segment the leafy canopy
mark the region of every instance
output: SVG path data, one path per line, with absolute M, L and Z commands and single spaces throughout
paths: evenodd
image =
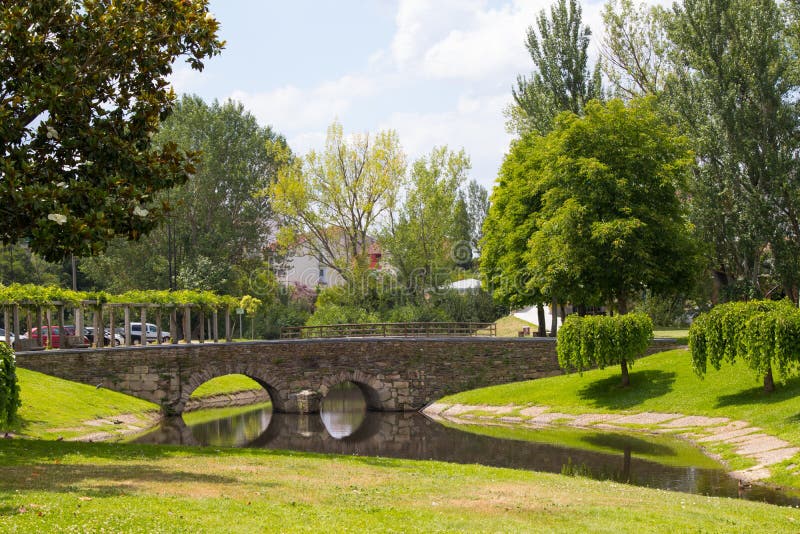
M 395 131 L 381 131 L 374 136 L 363 134 L 345 137 L 341 124 L 334 122 L 328 129 L 325 147 L 322 152 L 310 151 L 305 158 L 294 158 L 287 154 L 275 182 L 268 187 L 267 192 L 274 211 L 283 226 L 279 235 L 280 244 L 290 247 L 299 247 L 322 264 L 333 268 L 345 278 L 352 278 L 367 266 L 367 258 L 372 238 L 395 203 L 404 180 L 406 159 Z
M 656 293 L 688 285 L 696 271 L 697 251 L 691 239 L 692 227 L 686 222 L 678 190 L 683 185 L 692 162 L 685 140 L 659 118 L 653 99 L 641 99 L 625 104 L 617 99 L 604 104 L 594 101 L 586 105 L 584 118 L 568 113 L 560 114 L 553 132 L 535 143 L 532 174 L 536 178 L 534 187 L 541 192 L 541 207 L 536 216 L 536 229 L 529 240 L 526 262 L 531 272 L 532 283 L 544 291 L 580 302 L 603 304 L 615 302 L 620 313 L 626 313 L 628 301 L 633 295 L 646 288 Z
M 153 149 L 151 139 L 170 110 L 174 95 L 167 81 L 176 58 L 185 57 L 192 69 L 202 70 L 203 60 L 218 53 L 224 44 L 217 38 L 218 23 L 208 12 L 206 0 L 38 0 L 34 2 L 3 2 L 0 6 L 0 197 L 0 239 L 6 244 L 28 239 L 32 249 L 53 261 L 70 254 L 88 255 L 100 252 L 114 235 L 135 239 L 151 230 L 163 215 L 164 208 L 153 204 L 156 192 L 184 182 L 194 170 L 195 154 L 180 151 L 172 142 Z

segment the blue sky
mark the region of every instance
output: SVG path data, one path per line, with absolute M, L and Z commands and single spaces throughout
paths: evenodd
M 374 132 L 387 129 L 396 129 L 410 162 L 442 144 L 455 149 L 464 148 L 473 161 L 472 177 L 490 188 L 512 136 L 505 131 L 503 110 L 511 100 L 511 87 L 519 73 L 528 74 L 533 65 L 524 47 L 525 32 L 538 12 L 550 5 L 550 0 L 296 0 L 292 1 L 212 0 L 209 7 L 221 25 L 221 36 L 228 43 L 222 54 L 208 61 L 200 74 L 179 63 L 171 80 L 177 93 L 196 93 L 208 101 L 232 98 L 241 102 L 263 124 L 286 136 L 292 149 L 300 155 L 323 146 L 326 128 L 336 118 L 347 132 Z M 584 19 L 593 29 L 592 55 L 597 55 L 602 1 L 583 2 Z

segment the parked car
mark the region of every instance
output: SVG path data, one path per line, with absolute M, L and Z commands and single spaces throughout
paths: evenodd
M 142 344 L 142 322 L 131 322 L 131 342 Z M 145 343 L 156 342 L 158 338 L 157 325 L 150 323 L 146 323 L 145 338 L 146 339 Z M 170 338 L 170 333 L 166 331 L 161 331 L 161 339 L 162 343 L 168 342 Z
M 6 334 L 5 330 L 2 328 L 0 328 L 0 342 L 5 342 L 5 338 Z M 13 333 L 9 332 L 9 343 L 13 346 L 14 340 L 15 342 L 15 336 Z
M 88 340 L 92 343 L 94 343 L 94 327 L 84 327 L 84 334 Z M 112 346 L 112 335 L 108 329 L 104 329 L 104 346 Z M 113 336 L 113 346 L 118 346 L 122 344 L 124 340 L 124 337 L 116 333 Z
M 43 346 L 48 345 L 50 337 L 48 327 L 43 325 L 41 339 L 37 327 L 33 327 L 25 336 L 25 339 L 28 339 L 37 341 Z M 52 326 L 52 348 L 60 348 L 60 342 L 61 332 L 58 326 Z M 76 335 L 74 326 L 64 326 L 64 334 L 68 336 L 72 336 Z M 89 340 L 84 335 L 82 342 L 85 344 L 89 344 Z

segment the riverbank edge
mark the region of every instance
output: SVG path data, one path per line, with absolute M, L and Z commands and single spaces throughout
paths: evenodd
M 164 420 L 164 414 L 157 410 L 136 415 L 122 414 L 100 420 L 96 420 L 85 422 L 91 425 L 100 424 L 120 424 L 119 430 L 111 432 L 103 431 L 93 432 L 72 438 L 67 441 L 86 442 L 99 442 L 123 439 L 143 434 L 155 429 Z M 184 409 L 184 413 L 192 412 L 207 409 L 234 407 L 242 407 L 270 402 L 269 394 L 264 390 L 245 390 L 236 392 L 220 393 L 202 397 L 191 398 Z M 7 438 L 19 437 L 8 433 Z
M 728 470 L 728 474 L 745 484 L 757 484 L 775 488 L 796 490 L 800 488 L 779 486 L 766 481 L 772 474 L 769 468 L 797 454 L 800 448 L 773 436 L 762 433 L 760 428 L 753 426 L 748 422 L 719 417 L 696 416 L 674 413 L 643 412 L 639 413 L 608 413 L 572 414 L 557 412 L 557 407 L 508 405 L 500 406 L 451 404 L 434 402 L 420 411 L 433 420 L 465 425 L 496 425 L 514 428 L 544 428 L 569 427 L 583 430 L 622 431 L 658 435 L 669 434 L 689 442 L 708 456 L 720 462 Z M 707 445 L 714 443 L 744 444 L 730 453 L 744 460 L 756 461 L 756 465 L 742 470 L 731 470 L 729 465 L 722 456 L 708 450 Z

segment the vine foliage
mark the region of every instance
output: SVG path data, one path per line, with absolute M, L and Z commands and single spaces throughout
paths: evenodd
M 564 370 L 581 372 L 585 369 L 595 367 L 603 368 L 608 365 L 620 364 L 622 372 L 622 386 L 628 386 L 628 364 L 632 364 L 634 359 L 644 354 L 653 337 L 653 325 L 651 319 L 645 314 L 637 313 L 615 316 L 587 316 L 569 315 L 557 335 L 557 352 L 559 364 Z
M 800 369 L 800 311 L 789 301 L 761 301 L 733 302 L 717 306 L 710 311 L 697 317 L 689 330 L 689 343 L 694 371 L 700 378 L 706 374 L 708 362 L 718 371 L 723 361 L 733 365 L 740 358 L 759 376 L 763 376 L 765 391 L 772 391 L 774 387 L 772 373 L 775 368 L 782 376 L 797 374 Z
M 13 423 L 16 418 L 17 410 L 21 404 L 20 399 L 20 390 L 16 372 L 15 359 L 13 351 L 9 346 L 4 343 L 0 342 L 0 429 L 6 429 Z

